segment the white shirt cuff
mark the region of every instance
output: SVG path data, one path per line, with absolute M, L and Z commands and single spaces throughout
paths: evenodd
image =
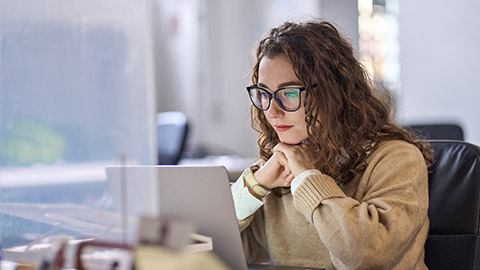
M 295 192 L 295 191 L 305 179 L 307 176 L 317 174 L 322 174 L 319 170 L 313 169 L 309 169 L 311 170 L 307 170 L 301 173 L 294 178 L 291 183 L 291 192 L 293 196 Z
M 231 185 L 231 189 L 236 215 L 238 220 L 243 220 L 245 219 L 257 211 L 261 207 L 265 204 L 260 200 L 259 200 L 248 191 L 248 187 L 244 186 L 244 180 L 242 176 L 240 176 L 235 183 Z

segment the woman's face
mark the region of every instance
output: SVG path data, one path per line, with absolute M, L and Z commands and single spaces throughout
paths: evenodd
M 274 99 L 272 99 L 270 107 L 267 111 L 264 111 L 265 116 L 270 124 L 275 130 L 281 142 L 289 144 L 299 144 L 308 137 L 307 132 L 305 118 L 305 109 L 303 105 L 295 112 L 289 112 L 282 110 Z M 293 67 L 289 60 L 284 55 L 280 55 L 273 58 L 263 57 L 259 65 L 258 86 L 265 88 L 271 93 L 273 93 L 278 89 L 284 87 L 305 87 L 296 76 L 294 72 Z M 302 102 L 305 97 L 305 93 L 302 91 Z

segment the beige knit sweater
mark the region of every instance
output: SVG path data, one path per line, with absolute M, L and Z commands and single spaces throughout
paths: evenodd
M 424 248 L 429 226 L 427 214 L 428 206 L 428 192 L 427 169 L 422 155 L 416 147 L 403 141 L 389 141 L 380 143 L 374 152 L 369 155 L 367 162 L 368 166 L 362 175 L 358 175 L 348 184 L 339 186 L 332 178 L 326 175 L 309 175 L 296 191 L 294 197 L 287 189 L 283 189 L 287 194 L 280 197 L 272 193 L 264 198 L 264 206 L 248 218 L 239 222 L 246 255 L 250 262 L 258 262 L 267 257 L 273 264 L 324 268 L 329 269 L 427 269 L 424 263 Z

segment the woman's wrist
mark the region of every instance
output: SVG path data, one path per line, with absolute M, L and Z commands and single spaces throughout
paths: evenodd
M 260 199 L 268 195 L 271 191 L 272 190 L 262 185 L 256 178 L 252 170 L 253 169 L 247 169 L 242 175 L 245 185 L 247 186 L 250 193 L 257 198 Z
M 273 189 L 272 188 L 265 184 L 265 172 L 261 170 L 256 170 L 258 171 L 252 171 L 252 174 L 258 184 L 265 188 L 271 190 L 269 189 Z

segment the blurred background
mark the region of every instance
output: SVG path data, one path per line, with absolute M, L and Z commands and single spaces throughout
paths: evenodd
M 480 4 L 475 1 L 463 0 L 454 4 L 443 1 L 433 1 L 365 0 L 325 0 L 303 1 L 273 0 L 255 1 L 157 1 L 156 24 L 159 28 L 156 37 L 157 111 L 179 110 L 187 113 L 191 127 L 186 150 L 192 154 L 236 154 L 244 156 L 256 155 L 256 135 L 249 126 L 249 104 L 244 88 L 250 81 L 251 50 L 262 33 L 286 20 L 298 20 L 314 18 L 322 18 L 333 21 L 352 43 L 359 58 L 375 80 L 390 90 L 395 98 L 398 123 L 402 125 L 426 125 L 451 123 L 462 126 L 466 141 L 480 143 L 480 125 L 475 121 L 480 109 L 475 104 L 479 97 L 480 81 L 475 67 L 480 55 L 474 48 L 480 44 L 480 32 L 475 30 L 480 24 L 473 12 Z
M 352 44 L 358 57 L 375 81 L 389 90 L 395 98 L 397 122 L 403 126 L 457 127 L 465 141 L 480 145 L 480 125 L 477 120 L 480 110 L 480 78 L 477 65 L 480 61 L 480 18 L 475 12 L 480 9 L 480 2 L 471 0 L 448 1 L 380 0 L 244 0 L 238 1 L 196 0 L 0 0 L 0 246 L 6 247 L 35 242 L 53 232 L 65 231 L 86 236 L 105 234 L 105 227 L 81 226 L 102 220 L 102 213 L 91 214 L 80 221 L 71 217 L 86 209 L 71 210 L 71 205 L 100 209 L 110 208 L 105 166 L 119 164 L 224 164 L 233 176 L 253 162 L 257 156 L 256 133 L 250 128 L 249 103 L 245 88 L 250 82 L 251 50 L 265 31 L 288 20 L 296 21 L 320 18 L 332 21 Z M 53 218 L 45 214 L 48 209 L 63 213 Z

